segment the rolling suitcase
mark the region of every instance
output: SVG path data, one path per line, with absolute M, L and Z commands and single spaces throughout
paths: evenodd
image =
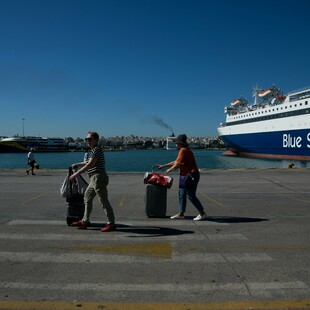
M 146 184 L 145 203 L 145 211 L 147 216 L 150 217 L 165 217 L 166 215 L 167 203 L 167 187 L 151 184 Z
M 154 168 L 157 167 L 156 165 L 152 167 L 152 173 L 146 172 L 144 178 L 144 183 L 146 184 L 145 203 L 145 212 L 148 217 L 166 217 L 167 201 L 167 189 L 171 187 L 173 182 L 173 178 L 154 172 Z

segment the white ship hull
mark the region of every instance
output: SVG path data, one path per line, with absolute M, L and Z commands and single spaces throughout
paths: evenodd
M 268 104 L 252 111 L 249 109 L 238 113 L 232 112 L 226 117 L 226 123 L 221 125 L 218 129 L 218 132 L 231 154 L 250 157 L 287 159 L 310 160 L 310 89 L 305 89 L 301 91 L 289 94 L 287 98 L 280 104 L 272 105 Z

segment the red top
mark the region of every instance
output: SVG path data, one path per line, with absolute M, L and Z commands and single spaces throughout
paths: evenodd
M 189 173 L 198 172 L 198 168 L 196 163 L 195 158 L 191 150 L 187 149 L 189 148 L 182 147 L 179 151 L 176 161 L 176 162 L 179 166 L 180 171 L 180 175 L 188 175 Z

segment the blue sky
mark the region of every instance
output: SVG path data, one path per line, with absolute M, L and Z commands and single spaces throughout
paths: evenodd
M 225 120 L 224 107 L 241 95 L 251 101 L 252 89 L 257 83 L 262 89 L 275 85 L 286 92 L 310 85 L 310 0 L 304 0 L 134 0 L 0 0 L 0 135 L 22 134 L 24 125 L 24 135 L 37 135 L 53 137 L 84 137 L 88 130 L 96 130 L 104 137 L 133 135 L 144 136 L 166 136 L 172 132 L 160 123 L 172 128 L 176 134 L 186 133 L 190 136 L 214 136 L 219 123 Z

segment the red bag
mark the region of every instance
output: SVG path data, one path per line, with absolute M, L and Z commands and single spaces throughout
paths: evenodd
M 173 182 L 173 178 L 169 177 L 170 176 L 165 176 L 162 174 L 156 173 L 153 169 L 152 173 L 150 173 L 146 172 L 144 178 L 144 184 L 153 184 L 169 188 L 171 188 Z

